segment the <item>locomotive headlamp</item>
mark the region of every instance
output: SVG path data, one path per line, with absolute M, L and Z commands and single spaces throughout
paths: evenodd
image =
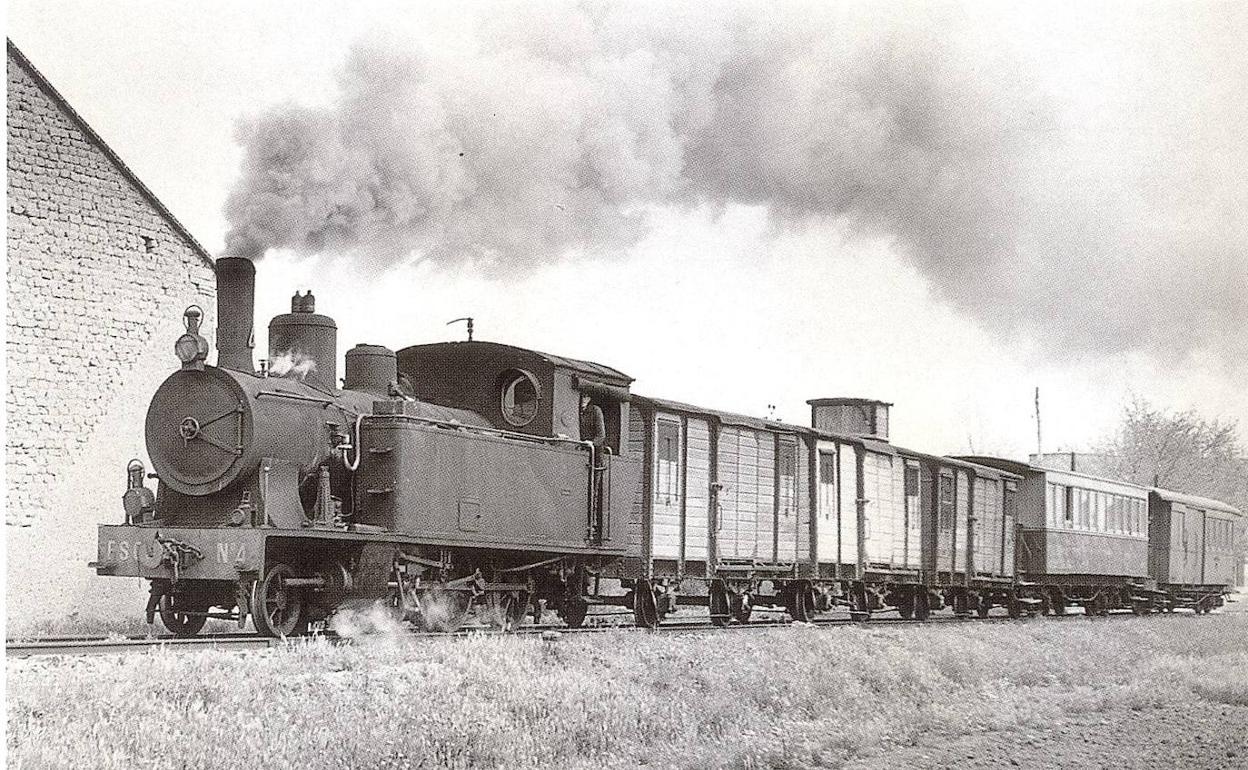
M 183 369 L 193 369 L 202 370 L 209 348 L 207 341 L 198 333 L 203 317 L 203 310 L 197 305 L 193 305 L 184 310 L 184 324 L 187 330 L 185 334 L 181 335 L 175 343 L 175 353 L 181 362 Z

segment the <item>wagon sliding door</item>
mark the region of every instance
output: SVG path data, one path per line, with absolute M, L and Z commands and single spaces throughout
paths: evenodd
M 717 512 L 717 553 L 723 559 L 771 559 L 774 554 L 775 519 L 774 514 L 774 446 L 771 434 L 764 434 L 760 443 L 758 432 L 724 425 L 720 432 L 718 446 L 718 480 L 721 484 Z
M 708 518 L 710 499 L 710 439 L 708 422 L 704 419 L 659 412 L 655 417 L 651 507 L 652 513 L 651 533 L 652 553 L 655 558 L 702 561 L 706 559 L 709 547 Z
M 707 557 L 709 546 L 708 524 L 710 500 L 709 488 L 710 482 L 710 440 L 709 425 L 706 420 L 689 417 L 686 422 L 685 458 L 686 462 L 685 501 L 685 524 L 684 555 L 687 560 L 704 561 Z

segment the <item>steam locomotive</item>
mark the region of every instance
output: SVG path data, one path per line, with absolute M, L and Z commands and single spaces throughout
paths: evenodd
M 188 308 L 175 351 L 182 365 L 156 390 L 146 418 L 146 440 L 157 490 L 146 487 L 147 469 L 137 459 L 128 466 L 123 523 L 99 526 L 97 573 L 149 580 L 148 616 L 181 637 L 199 633 L 208 617 L 231 619 L 272 637 L 297 634 L 342 608 L 380 603 L 425 630 L 453 630 L 475 614 L 507 630 L 550 608 L 569 626 L 580 626 L 594 603 L 627 607 L 638 626 L 654 627 L 680 605 L 705 605 L 713 623 L 748 622 L 755 606 L 782 608 L 798 622 L 841 605 L 860 620 L 887 610 L 920 620 L 941 609 L 986 615 L 996 606 L 1015 616 L 1081 607 L 1092 614 L 1126 606 L 1138 612 L 1219 606 L 1233 579 L 1235 543 L 1242 527 L 1240 511 L 1215 501 L 991 458 L 948 458 L 903 449 L 888 442 L 888 402 L 847 398 L 813 399 L 810 428 L 632 394 L 630 377 L 607 366 L 489 342 L 421 344 L 395 352 L 377 345 L 358 345 L 345 353 L 345 375 L 339 388 L 335 322 L 317 312 L 311 292 L 293 297 L 291 312 L 271 319 L 267 365 L 256 371 L 252 354 L 254 266 L 243 258 L 217 260 L 218 296 L 217 365 L 209 365 L 200 307 Z M 602 411 L 604 436 L 580 437 L 583 402 Z

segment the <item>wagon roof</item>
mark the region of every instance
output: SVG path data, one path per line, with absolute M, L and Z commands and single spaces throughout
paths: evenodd
M 1011 477 L 1018 476 L 1009 471 L 962 460 L 907 449 L 869 435 L 837 433 L 805 426 L 770 420 L 693 405 L 673 400 L 633 394 L 632 401 L 646 404 L 656 409 L 695 415 L 714 417 L 724 424 L 774 432 L 793 433 L 859 445 L 868 451 L 897 456 L 906 456 L 937 461 L 947 465 L 972 469 L 981 475 L 995 477 Z
M 1176 502 L 1201 508 L 1229 513 L 1239 516 L 1244 515 L 1239 509 L 1217 500 L 1173 491 L 1152 486 L 1149 491 L 1161 499 L 1170 502 Z
M 725 424 L 775 432 L 796 433 L 813 433 L 809 427 L 771 420 L 694 405 L 672 400 L 633 394 L 632 399 L 649 405 L 655 408 L 677 412 L 715 417 Z
M 975 462 L 962 458 L 947 456 L 941 456 L 909 449 L 900 449 L 901 455 L 927 460 L 954 467 L 968 469 L 975 471 L 976 475 L 992 478 L 1005 478 L 1022 479 L 1021 474 L 1012 471 Z
M 1100 483 L 1106 485 L 1132 489 L 1141 496 L 1146 493 L 1148 487 L 1128 481 L 1063 469 L 1029 464 L 1025 462 L 1003 458 L 987 456 L 967 455 L 969 456 L 957 456 L 957 459 L 979 465 L 985 465 L 1022 476 L 1031 473 L 1056 474 L 1062 476 L 1074 477 Z

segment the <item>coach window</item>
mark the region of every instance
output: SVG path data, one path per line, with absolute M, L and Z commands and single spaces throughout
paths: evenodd
M 1082 530 L 1086 530 L 1090 516 L 1090 501 L 1088 495 L 1088 491 L 1084 489 L 1074 489 L 1073 501 L 1075 505 L 1074 518 L 1075 528 Z
M 1056 528 L 1073 528 L 1072 512 L 1069 503 L 1069 489 L 1063 485 L 1048 484 L 1049 504 L 1049 526 Z
M 533 374 L 523 370 L 514 369 L 504 373 L 500 380 L 500 410 L 506 421 L 511 425 L 517 427 L 524 427 L 533 421 L 537 414 L 538 403 L 540 399 L 540 386 Z

